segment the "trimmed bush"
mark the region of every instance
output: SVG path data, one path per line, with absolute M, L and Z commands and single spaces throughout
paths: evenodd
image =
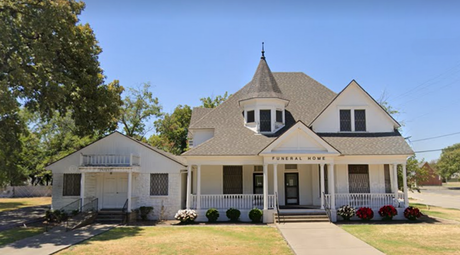
M 153 211 L 153 207 L 149 206 L 141 206 L 139 209 L 141 219 L 144 221 L 148 220 L 147 219 L 147 215 L 152 211 Z
M 362 207 L 357 210 L 356 214 L 360 219 L 365 220 L 371 220 L 374 216 L 373 210 L 370 208 L 366 207 Z
M 175 218 L 176 219 L 180 221 L 181 223 L 186 224 L 190 224 L 194 222 L 197 217 L 196 211 L 187 209 L 185 210 L 180 210 L 176 213 Z
M 423 215 L 418 208 L 417 208 L 410 206 L 404 210 L 404 216 L 409 220 L 415 220 Z
M 392 220 L 394 216 L 398 215 L 397 214 L 397 211 L 394 206 L 390 205 L 385 205 L 380 208 L 378 212 L 379 214 L 382 218 L 382 220 Z
M 257 208 L 253 208 L 249 213 L 249 217 L 252 221 L 252 223 L 260 223 L 263 215 L 263 211 Z
M 233 208 L 231 208 L 226 211 L 226 215 L 230 220 L 231 221 L 238 221 L 239 218 L 241 214 L 240 210 Z
M 338 209 L 337 214 L 343 218 L 343 220 L 348 221 L 356 214 L 356 209 L 348 205 L 343 205 L 345 206 L 342 206 Z
M 211 208 L 207 210 L 206 215 L 207 218 L 209 222 L 216 222 L 220 215 L 219 214 L 218 210 L 214 208 Z

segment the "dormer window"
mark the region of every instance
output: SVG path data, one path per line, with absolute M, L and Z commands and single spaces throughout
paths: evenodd
M 356 109 L 352 111 L 351 109 L 341 109 L 339 113 L 340 117 L 340 131 L 343 132 L 358 131 L 362 131 L 360 132 L 366 131 L 366 117 L 365 110 L 363 109 Z M 354 122 L 352 122 L 352 119 L 354 119 Z
M 271 122 L 271 110 L 260 110 L 260 132 L 271 132 L 272 123 Z
M 247 123 L 254 123 L 255 121 L 255 111 L 253 110 L 249 111 L 247 111 Z
M 280 110 L 276 110 L 276 122 L 281 123 L 283 123 L 283 112 Z

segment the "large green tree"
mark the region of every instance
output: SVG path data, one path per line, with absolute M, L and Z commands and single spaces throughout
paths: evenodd
M 446 180 L 451 176 L 456 173 L 460 173 L 460 143 L 458 143 L 451 146 L 449 146 L 443 149 L 440 158 L 437 163 L 436 166 L 438 173 Z
M 154 95 L 149 91 L 150 85 L 149 83 L 144 83 L 142 88 L 130 88 L 126 97 L 125 97 L 123 105 L 121 110 L 120 123 L 122 125 L 124 133 L 129 136 L 137 138 L 141 140 L 143 139 L 145 134 L 150 131 L 146 126 L 151 118 L 161 116 L 161 107 L 159 104 L 158 98 L 152 96 Z
M 101 51 L 91 27 L 87 24 L 80 24 L 78 17 L 84 8 L 84 3 L 71 0 L 2 0 L 0 4 L 0 137 L 0 185 L 17 183 L 21 181 L 14 176 L 21 176 L 18 164 L 23 145 L 22 136 L 27 134 L 25 125 L 19 115 L 22 106 L 39 115 L 45 122 L 51 120 L 57 112 L 62 116 L 69 114 L 75 122 L 75 133 L 81 136 L 104 133 L 115 129 L 118 121 L 122 88 L 117 81 L 108 84 L 104 84 L 104 76 L 98 58 Z
M 202 106 L 206 108 L 214 108 L 220 105 L 221 104 L 231 96 L 231 93 L 229 96 L 228 92 L 225 92 L 225 94 L 221 96 L 222 95 L 218 95 L 215 97 L 205 97 L 200 99 L 201 103 L 202 101 Z
M 429 176 L 429 174 L 428 169 L 421 167 L 424 160 L 419 160 L 414 156 L 412 156 L 407 159 L 406 163 L 406 167 L 407 185 L 409 189 L 410 190 L 414 191 L 415 190 L 419 192 L 420 192 L 420 188 L 416 184 L 427 180 Z M 403 182 L 402 167 L 400 164 L 398 167 L 398 181 L 399 189 L 403 191 L 403 185 L 402 187 Z

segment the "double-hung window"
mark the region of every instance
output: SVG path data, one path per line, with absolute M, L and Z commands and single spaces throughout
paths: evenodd
M 340 131 L 342 132 L 357 131 L 366 131 L 366 114 L 364 109 L 356 109 L 352 111 L 351 109 L 342 109 L 339 111 L 340 119 Z

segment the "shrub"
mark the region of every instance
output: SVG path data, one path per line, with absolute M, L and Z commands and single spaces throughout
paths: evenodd
M 397 215 L 397 211 L 394 206 L 390 205 L 385 205 L 380 208 L 378 212 L 380 216 L 381 216 L 383 220 L 392 220 L 393 217 Z
M 216 222 L 220 215 L 219 214 L 218 210 L 214 208 L 211 208 L 207 210 L 206 215 L 207 218 L 209 222 Z
M 374 216 L 373 210 L 370 208 L 366 207 L 362 207 L 357 210 L 356 214 L 360 219 L 365 220 L 371 220 Z
M 343 219 L 347 221 L 351 219 L 356 213 L 356 209 L 348 205 L 343 205 L 345 206 L 342 206 L 338 209 L 337 214 L 343 218 Z
M 263 211 L 257 208 L 253 208 L 249 213 L 249 217 L 252 221 L 253 223 L 257 223 L 261 222 L 262 217 L 263 215 Z
M 240 210 L 233 208 L 231 208 L 226 211 L 226 216 L 232 221 L 238 221 L 239 218 L 241 214 Z
M 49 222 L 58 222 L 67 221 L 69 217 L 68 215 L 65 211 L 61 210 L 49 210 L 45 212 L 45 219 Z
M 71 213 L 73 217 L 74 216 L 78 215 L 79 212 L 81 212 L 77 209 L 74 210 L 73 209 Z
M 417 208 L 410 206 L 404 210 L 404 217 L 410 220 L 415 220 L 423 215 L 418 208 Z
M 197 217 L 196 211 L 188 209 L 184 210 L 179 210 L 175 215 L 175 219 L 179 220 L 181 223 L 185 224 L 189 224 L 194 222 Z
M 144 221 L 148 220 L 147 219 L 147 215 L 152 211 L 153 211 L 153 207 L 149 206 L 141 206 L 139 209 L 141 219 Z

